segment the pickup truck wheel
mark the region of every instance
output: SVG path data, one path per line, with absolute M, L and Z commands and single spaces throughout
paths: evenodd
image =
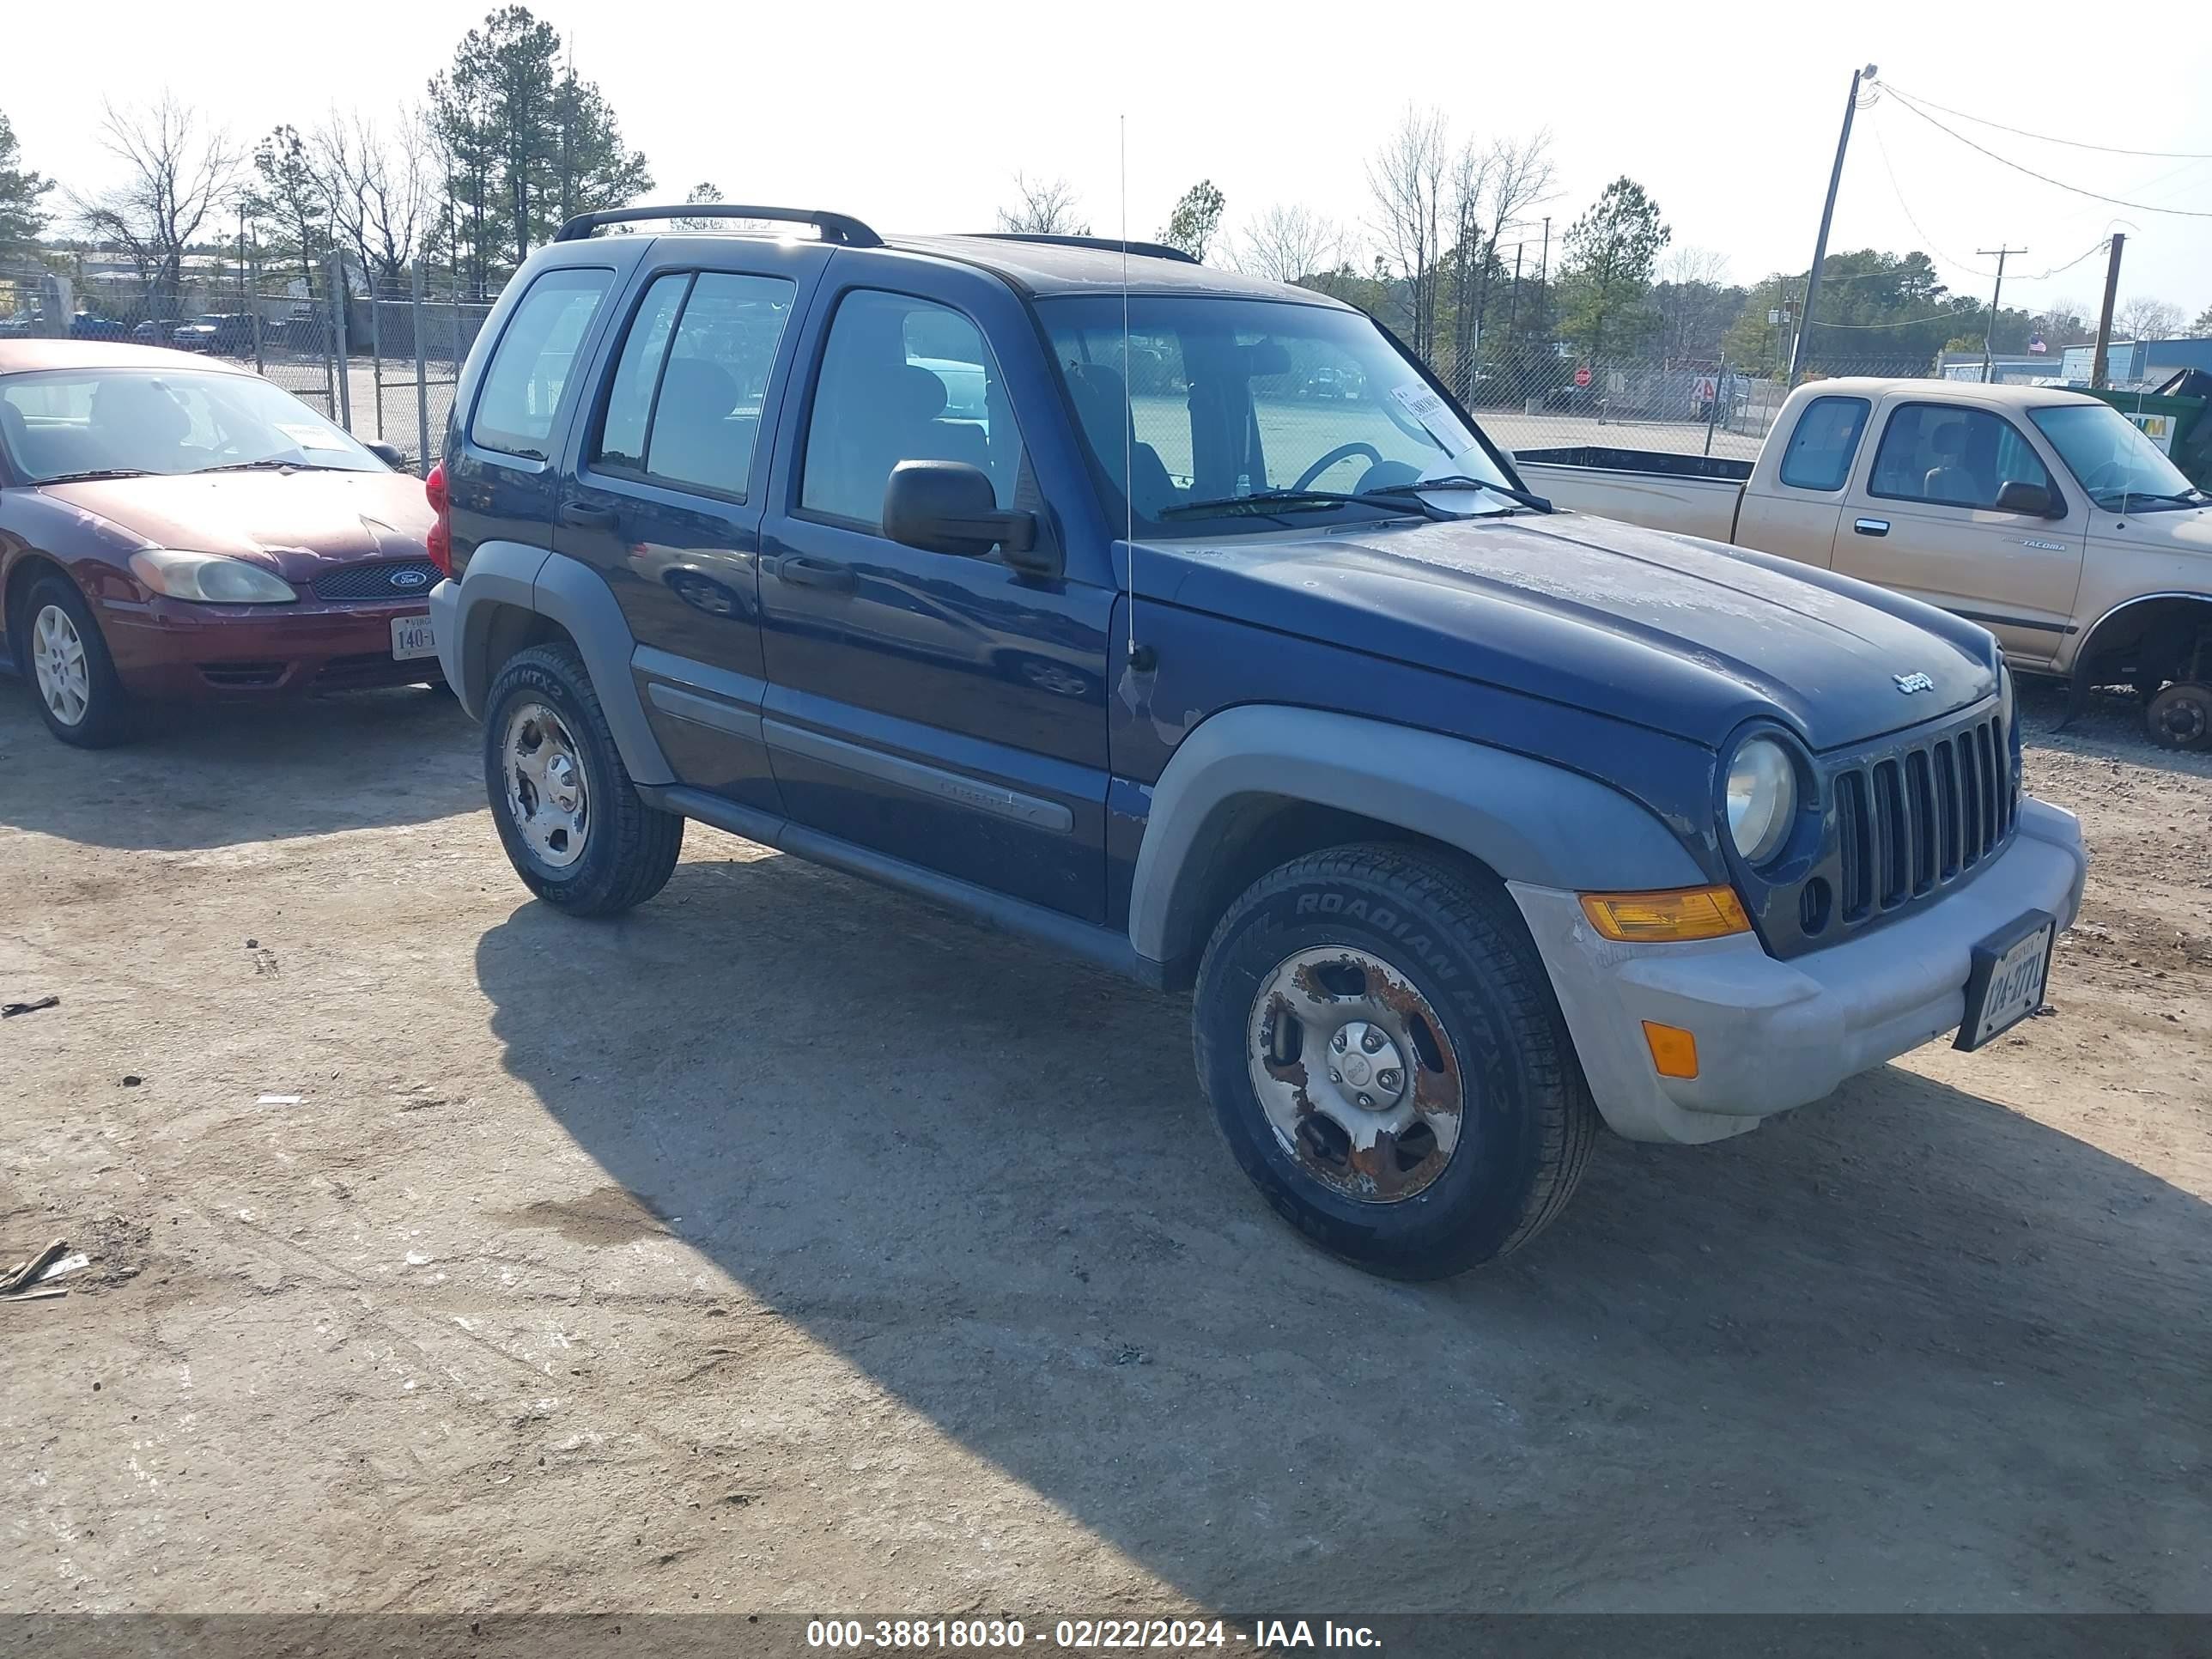
M 1504 1255 L 1532 1237 L 1567 1201 L 1587 1160 L 1598 1121 L 1542 965 L 1520 917 L 1501 889 L 1444 860 L 1402 847 L 1354 846 L 1310 855 L 1279 868 L 1246 891 L 1217 927 L 1200 966 L 1194 1018 L 1198 1070 L 1233 1156 L 1277 1210 L 1322 1247 L 1370 1270 L 1404 1279 L 1440 1278 Z
M 526 884 L 544 901 L 578 915 L 621 915 L 658 893 L 672 874 L 681 850 L 684 819 L 649 806 L 641 799 L 620 757 L 597 694 L 578 653 L 567 645 L 534 647 L 511 658 L 494 681 L 486 699 L 485 767 L 489 804 L 505 851 Z
M 2212 748 L 2212 687 L 2201 683 L 2185 682 L 2168 685 L 2150 699 L 2145 712 L 2148 733 L 2161 746 L 2181 750 L 2200 750 Z

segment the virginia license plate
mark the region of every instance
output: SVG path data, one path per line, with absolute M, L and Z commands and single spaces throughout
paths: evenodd
M 1977 1049 L 2042 1006 L 2056 928 L 2055 917 L 2035 910 L 1973 948 L 1966 989 L 1966 1012 L 1954 1045 L 1961 1051 Z
M 437 653 L 431 619 L 428 614 L 392 618 L 391 622 L 392 655 L 398 661 L 434 657 Z

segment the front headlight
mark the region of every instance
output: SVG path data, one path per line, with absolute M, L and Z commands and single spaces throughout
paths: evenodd
M 2015 730 L 2016 684 L 2008 667 L 2000 664 L 2001 720 L 2003 732 L 2008 737 Z
M 296 602 L 297 592 L 288 583 L 269 571 L 241 560 L 213 555 L 151 548 L 131 555 L 129 562 L 133 572 L 146 586 L 158 594 L 181 599 L 216 604 L 269 604 Z
M 1747 862 L 1756 866 L 1771 857 L 1786 839 L 1796 810 L 1796 770 L 1787 751 L 1773 738 L 1754 735 L 1738 746 L 1727 778 L 1726 808 L 1729 827 L 1736 851 Z

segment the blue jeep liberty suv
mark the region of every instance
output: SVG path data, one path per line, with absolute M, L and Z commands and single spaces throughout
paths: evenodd
M 1322 1246 L 1382 1273 L 1431 1278 L 1498 1256 L 1537 1232 L 1572 1193 L 1601 1121 L 1630 1139 L 1697 1144 L 1735 1133 L 1949 1030 L 1972 1048 L 2040 1006 L 2053 939 L 2077 914 L 2087 862 L 2075 818 L 2024 794 L 2012 687 L 1991 635 L 1966 620 L 1815 568 L 1547 508 L 1443 386 L 1369 317 L 1319 294 L 1206 269 L 1167 248 L 1077 238 L 952 235 L 886 239 L 846 215 L 688 204 L 586 215 L 526 262 L 469 356 L 429 492 L 438 513 L 432 617 L 445 677 L 483 728 L 489 802 L 509 858 L 532 893 L 580 916 L 622 913 L 662 888 L 690 819 L 911 891 L 1193 1000 L 1196 1067 L 1231 1153 L 1277 1210 Z M 596 234 L 611 224 L 678 219 L 750 221 L 726 233 Z

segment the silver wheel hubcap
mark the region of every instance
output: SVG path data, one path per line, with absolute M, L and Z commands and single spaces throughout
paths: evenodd
M 1440 1176 L 1457 1146 L 1464 1103 L 1461 1066 L 1443 1024 L 1429 1001 L 1403 975 L 1371 953 L 1342 945 L 1304 950 L 1282 961 L 1261 983 L 1248 1026 L 1248 1055 L 1252 1085 L 1277 1139 L 1304 1171 L 1334 1191 L 1365 1202 L 1395 1202 L 1416 1196 Z
M 577 745 L 560 716 L 543 703 L 523 704 L 510 718 L 503 741 L 503 770 L 507 804 L 519 833 L 541 861 L 554 867 L 568 867 L 583 855 L 588 830 L 588 794 Z
M 59 723 L 71 727 L 80 724 L 85 717 L 90 701 L 88 670 L 84 644 L 70 615 L 57 605 L 44 606 L 32 621 L 30 646 L 34 681 L 44 704 Z

